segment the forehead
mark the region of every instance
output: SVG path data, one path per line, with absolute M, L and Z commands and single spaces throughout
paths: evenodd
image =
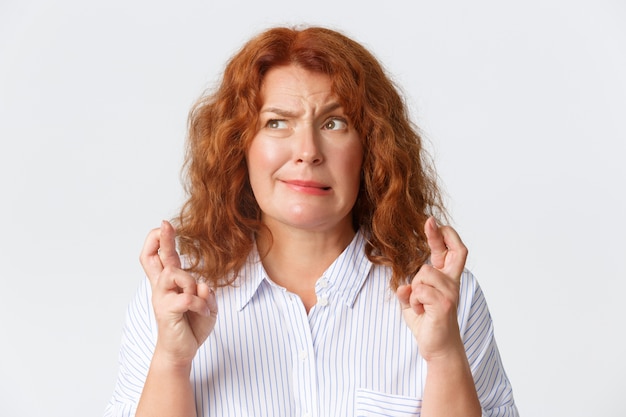
M 297 102 L 301 100 L 319 102 L 325 102 L 335 99 L 332 89 L 332 83 L 330 77 L 325 74 L 308 70 L 296 65 L 292 65 L 275 67 L 271 69 L 265 74 L 260 91 L 262 100 L 264 104 L 273 101 Z

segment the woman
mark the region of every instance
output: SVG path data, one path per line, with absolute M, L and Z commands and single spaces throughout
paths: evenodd
M 420 138 L 409 121 L 403 101 L 375 58 L 362 46 L 341 34 L 324 28 L 291 29 L 275 27 L 253 38 L 229 63 L 218 91 L 203 98 L 191 112 L 187 161 L 188 199 L 174 225 L 164 222 L 147 237 L 140 259 L 148 278 L 130 307 L 121 350 L 120 376 L 106 416 L 172 416 L 350 416 L 354 415 L 443 416 L 517 415 L 510 385 L 500 362 L 489 314 L 478 284 L 464 268 L 467 250 L 453 228 L 438 226 L 434 217 L 443 212 L 434 176 L 425 163 Z M 182 261 L 176 250 L 176 234 Z

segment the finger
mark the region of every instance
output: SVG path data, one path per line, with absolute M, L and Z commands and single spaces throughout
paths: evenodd
M 174 310 L 178 309 L 179 314 L 189 311 L 208 317 L 211 316 L 216 317 L 218 310 L 217 303 L 215 297 L 215 293 L 210 289 L 206 283 L 202 283 L 196 284 L 195 281 L 191 282 L 187 281 L 185 284 L 181 283 L 184 287 L 182 293 L 176 294 L 176 301 L 174 304 Z M 191 290 L 193 287 L 193 293 Z
M 415 314 L 419 315 L 424 312 L 424 307 L 422 303 L 415 299 L 415 293 L 411 284 L 407 284 L 399 287 L 396 293 L 402 310 L 412 310 Z
M 183 314 L 188 312 L 192 312 L 202 316 L 209 317 L 212 313 L 207 304 L 207 300 L 202 298 L 197 295 L 186 293 L 181 293 L 179 294 L 172 294 L 167 298 L 168 302 L 168 308 L 171 313 L 178 314 Z
M 157 282 L 153 293 L 159 301 L 159 305 L 167 305 L 167 310 L 177 314 L 181 314 L 190 311 L 206 316 L 210 315 L 210 310 L 206 298 L 206 289 L 200 289 L 195 280 L 190 274 L 180 269 L 173 267 L 165 267 Z
M 468 253 L 467 247 L 466 247 L 457 233 L 452 227 L 444 226 L 439 229 L 446 246 L 448 249 L 445 259 L 445 265 L 441 269 L 445 274 L 458 280 L 463 272 Z
M 425 223 L 424 229 L 427 239 L 427 243 L 431 251 L 431 264 L 438 269 L 442 269 L 445 265 L 445 259 L 449 248 L 447 247 L 440 229 L 434 217 L 430 216 Z
M 156 291 L 165 292 L 171 292 L 192 294 L 196 294 L 197 290 L 197 283 L 193 276 L 184 270 L 171 266 L 165 266 L 158 279 Z
M 215 293 L 206 283 L 200 282 L 197 287 L 198 294 L 198 298 L 204 301 L 205 313 L 200 312 L 196 315 L 188 315 L 189 322 L 193 329 L 198 341 L 203 341 L 212 331 L 216 323 L 218 315 L 218 310 Z
M 398 287 L 396 294 L 397 297 L 399 302 L 402 309 L 410 308 L 411 285 L 407 284 Z
M 181 265 L 179 256 L 176 250 L 176 241 L 175 243 L 176 234 L 175 230 L 171 224 L 163 219 L 160 230 L 160 246 L 158 252 L 163 267 L 171 266 L 179 269 Z
M 459 285 L 456 277 L 449 277 L 446 273 L 435 268 L 431 265 L 423 265 L 413 279 L 411 283 L 411 295 L 410 304 L 416 312 L 421 311 L 425 305 L 433 305 L 438 303 L 442 300 L 447 300 L 455 305 L 458 303 Z
M 198 296 L 205 300 L 210 314 L 216 316 L 218 312 L 218 308 L 215 293 L 205 282 L 201 282 L 197 284 L 197 290 Z
M 420 283 L 413 287 L 410 299 L 410 306 L 416 311 L 422 311 L 427 308 L 438 310 L 442 310 L 444 309 L 448 310 L 456 307 L 456 299 L 455 294 L 447 294 L 438 288 L 425 284 Z
M 146 238 L 140 256 L 140 262 L 144 270 L 152 285 L 154 285 L 159 275 L 163 271 L 163 266 L 159 257 L 158 252 L 160 244 L 160 229 L 156 228 L 151 231 Z
M 458 292 L 458 285 L 443 271 L 436 269 L 432 265 L 424 264 L 420 269 L 413 279 L 411 283 L 412 290 L 415 291 L 418 286 L 425 285 L 432 287 L 444 293 L 449 293 L 453 294 Z

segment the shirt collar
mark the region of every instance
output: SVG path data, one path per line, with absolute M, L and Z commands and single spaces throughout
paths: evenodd
M 262 282 L 267 279 L 267 275 L 262 264 L 256 245 L 254 245 L 248 256 L 247 260 L 239 274 L 238 278 L 233 285 L 238 288 L 238 301 L 239 309 L 242 310 L 247 305 L 258 290 Z
M 351 309 L 368 276 L 372 265 L 365 253 L 366 240 L 362 233 L 358 231 L 350 244 L 332 264 L 322 276 L 328 281 L 328 289 L 330 293 L 334 293 L 338 300 Z
M 369 274 L 372 265 L 365 253 L 366 238 L 358 231 L 348 246 L 320 277 L 328 282 L 327 291 L 336 294 L 337 299 L 351 309 Z M 272 285 L 263 266 L 255 244 L 234 285 L 238 288 L 238 303 L 240 310 L 244 309 L 258 291 L 261 285 Z

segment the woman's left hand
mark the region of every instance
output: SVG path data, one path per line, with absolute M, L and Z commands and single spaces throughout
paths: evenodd
M 427 361 L 438 358 L 442 358 L 463 348 L 457 317 L 457 309 L 459 298 L 460 278 L 465 266 L 468 251 L 455 230 L 448 226 L 439 227 L 432 216 L 425 222 L 425 230 L 428 244 L 431 250 L 431 265 L 424 264 L 415 276 L 410 284 L 400 286 L 397 291 L 397 296 L 401 306 L 404 319 L 416 338 L 422 357 Z

